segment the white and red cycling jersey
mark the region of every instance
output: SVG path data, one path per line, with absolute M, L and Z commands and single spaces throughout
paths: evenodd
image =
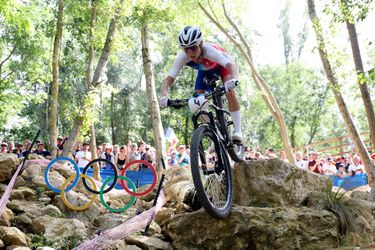
M 227 64 L 233 61 L 232 58 L 226 51 L 216 44 L 204 43 L 202 49 L 202 53 L 203 59 L 202 63 L 197 63 L 193 61 L 188 56 L 183 50 L 178 55 L 173 65 L 173 66 L 168 75 L 175 79 L 179 74 L 183 66 L 187 65 L 199 71 L 207 71 L 215 69 L 218 69 L 222 78 L 231 73 L 226 67 Z

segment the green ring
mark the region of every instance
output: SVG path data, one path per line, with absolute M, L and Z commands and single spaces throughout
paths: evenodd
M 103 206 L 108 210 L 112 212 L 118 213 L 123 212 L 130 208 L 134 203 L 137 197 L 132 195 L 132 197 L 129 203 L 125 206 L 121 208 L 113 208 L 111 207 L 105 202 L 103 194 L 105 186 L 116 177 L 109 177 L 111 178 L 107 178 L 101 187 L 100 192 L 100 199 Z M 131 179 L 125 176 L 123 176 L 119 175 L 118 178 L 124 180 L 128 181 L 128 182 L 133 190 L 133 192 L 136 192 L 136 188 L 134 184 Z

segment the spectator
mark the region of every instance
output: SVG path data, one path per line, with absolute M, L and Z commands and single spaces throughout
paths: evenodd
M 253 160 L 251 159 L 256 157 L 252 157 L 253 151 L 250 147 L 246 146 L 244 150 L 244 159 L 247 160 Z
M 23 149 L 23 145 L 21 144 L 17 144 L 17 146 L 15 150 L 12 152 L 18 156 L 18 158 L 22 158 L 23 156 L 23 154 L 22 154 L 24 150 Z
M 116 143 L 113 147 L 113 154 L 116 156 L 119 152 L 119 145 L 117 144 Z
M 136 143 L 130 143 L 129 141 L 128 146 L 129 149 L 130 147 L 128 154 L 127 153 L 128 158 L 128 162 L 135 161 L 133 160 L 138 160 L 140 159 L 140 155 L 138 151 L 138 147 Z
M 374 165 L 375 163 L 375 153 L 371 155 L 371 157 Z
M 126 152 L 126 148 L 124 145 L 120 147 L 119 152 L 119 153 L 115 155 L 115 161 L 116 165 L 115 166 L 119 169 L 117 170 L 122 170 L 126 163 L 127 156 Z
M 339 178 L 345 178 L 343 177 L 347 176 L 346 168 L 344 164 L 342 164 L 342 163 L 338 165 L 337 176 L 341 177 Z
M 167 163 L 169 167 L 173 167 L 177 166 L 176 155 L 176 151 L 172 151 L 170 156 L 167 162 Z
M 258 151 L 256 152 L 255 153 L 255 159 L 257 160 L 264 159 L 264 156 Z
M 114 165 L 115 163 L 115 158 L 113 152 L 112 153 L 113 147 L 111 145 L 107 144 L 106 143 L 105 151 L 102 153 L 101 158 L 104 159 L 105 159 L 113 163 Z M 110 170 L 112 168 L 110 164 L 104 163 L 104 164 L 103 168 L 106 169 Z
M 336 175 L 337 171 L 335 164 L 333 160 L 333 158 L 329 157 L 327 159 L 327 163 L 323 164 L 323 168 L 322 168 L 324 176 L 325 175 Z
M 264 156 L 266 159 L 273 159 L 277 158 L 277 155 L 275 154 L 274 150 L 275 149 L 270 148 L 266 149 Z
M 45 147 L 44 143 L 40 142 L 37 147 L 37 151 L 36 149 L 33 153 L 39 155 L 41 155 L 47 159 L 51 159 L 51 155 L 49 151 L 45 150 L 44 145 Z
M 83 147 L 81 151 L 78 151 L 75 155 L 76 162 L 78 163 L 78 166 L 83 168 L 91 161 L 92 157 L 90 150 L 89 152 L 90 145 L 87 143 L 83 143 Z
M 82 151 L 83 150 L 82 145 L 82 143 L 81 142 L 77 142 L 76 145 L 75 150 L 74 148 L 73 156 L 75 156 L 77 152 Z
M 289 163 L 289 161 L 286 156 L 285 150 L 281 150 L 280 153 L 280 159 L 285 162 Z
M 186 152 L 185 150 L 185 146 L 184 145 L 180 145 L 177 150 L 176 158 L 178 165 L 182 167 L 186 167 L 190 165 L 190 158 Z
M 16 149 L 14 143 L 14 142 L 8 142 L 8 153 L 14 153 L 12 152 Z
M 353 163 L 349 165 L 348 169 L 348 173 L 352 173 L 354 175 L 356 173 L 364 173 L 365 171 L 365 167 L 361 164 L 361 160 L 359 156 L 358 155 L 354 155 L 353 159 Z
M 317 152 L 312 152 L 311 155 L 312 159 L 310 160 L 308 164 L 309 170 L 313 172 L 319 174 L 323 174 L 322 165 L 319 158 L 319 153 Z
M 303 155 L 302 152 L 299 151 L 295 153 L 296 161 L 296 166 L 301 169 L 308 170 L 308 161 L 307 161 L 303 159 Z
M 4 141 L 3 143 L 1 143 L 0 153 L 7 153 L 8 149 L 7 151 L 7 145 Z
M 143 160 L 151 164 L 155 163 L 154 162 L 154 158 L 155 159 L 150 146 L 148 145 L 145 146 L 145 151 L 141 156 L 141 160 Z M 143 164 L 141 164 L 140 167 L 140 169 L 147 169 L 148 167 L 147 165 Z
M 103 150 L 102 146 L 97 146 L 97 157 L 100 158 L 101 158 L 101 157 Z
M 66 136 L 63 140 L 61 137 L 58 137 L 57 140 L 57 148 L 62 151 L 63 150 L 63 146 L 68 138 Z

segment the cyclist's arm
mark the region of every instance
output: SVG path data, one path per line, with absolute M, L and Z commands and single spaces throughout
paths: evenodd
M 179 74 L 183 66 L 186 65 L 187 61 L 187 58 L 185 53 L 184 52 L 180 52 L 177 57 L 173 65 L 173 66 L 168 75 L 165 79 L 162 86 L 161 87 L 161 95 L 164 96 L 168 96 L 168 94 L 170 86 L 172 86 L 176 78 Z
M 225 67 L 231 72 L 231 78 L 238 79 L 238 69 L 236 65 L 237 64 L 235 64 L 231 62 L 230 62 L 228 63 L 227 63 Z

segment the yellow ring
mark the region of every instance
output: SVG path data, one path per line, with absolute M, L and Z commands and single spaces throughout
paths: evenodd
M 65 191 L 66 187 L 70 181 L 71 181 L 75 178 L 75 174 L 66 179 L 61 188 L 61 198 L 65 205 L 70 208 L 70 209 L 79 211 L 87 209 L 87 208 L 93 204 L 97 196 L 96 194 L 93 194 L 89 202 L 84 205 L 76 207 L 72 206 L 66 198 L 65 195 Z M 82 178 L 87 178 L 92 185 L 94 190 L 96 191 L 96 186 L 94 181 L 91 177 L 84 174 L 82 174 L 78 175 Z

